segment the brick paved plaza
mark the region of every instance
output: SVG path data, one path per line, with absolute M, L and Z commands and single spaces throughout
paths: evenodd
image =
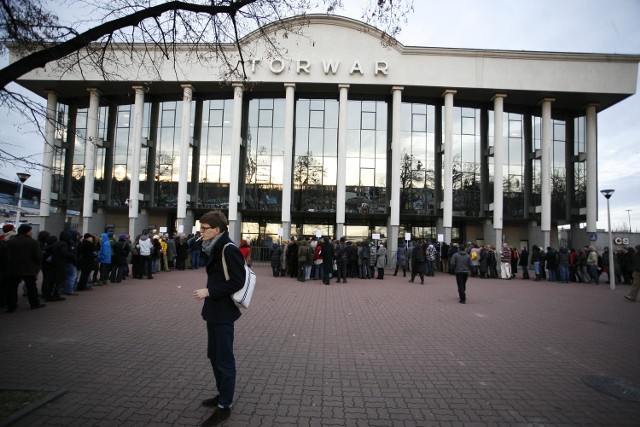
M 640 384 L 640 304 L 623 300 L 629 286 L 621 285 L 613 291 L 607 286 L 540 282 L 469 279 L 467 305 L 458 304 L 455 277 L 443 274 L 427 279 L 424 287 L 387 273 L 384 280 L 354 280 L 325 287 L 319 280 L 302 283 L 290 278 L 272 278 L 269 267 L 255 267 L 259 281 L 252 306 L 236 324 L 236 353 L 238 372 L 235 408 L 225 426 L 349 426 L 544 425 L 605 426 L 640 425 L 640 403 L 616 398 L 583 384 L 583 377 L 600 374 Z M 211 414 L 199 401 L 214 395 L 213 375 L 206 355 L 205 325 L 200 316 L 201 305 L 190 293 L 204 284 L 205 270 L 159 273 L 154 280 L 132 280 L 100 287 L 38 310 L 29 310 L 26 298 L 21 298 L 15 314 L 0 313 L 0 388 L 40 388 L 67 392 L 18 421 L 16 426 L 197 426 Z

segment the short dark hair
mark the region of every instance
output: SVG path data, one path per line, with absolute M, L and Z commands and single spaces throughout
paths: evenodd
M 222 211 L 209 211 L 203 215 L 200 219 L 200 223 L 207 224 L 214 228 L 216 227 L 220 228 L 221 232 L 227 230 L 228 226 L 228 221 L 226 217 Z

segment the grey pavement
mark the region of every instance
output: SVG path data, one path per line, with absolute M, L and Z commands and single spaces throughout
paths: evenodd
M 455 277 L 440 273 L 422 285 L 388 274 L 381 280 L 350 279 L 346 284 L 323 285 L 319 280 L 302 283 L 290 278 L 273 278 L 268 266 L 257 266 L 258 286 L 251 306 L 237 322 L 235 348 L 238 371 L 235 406 L 226 426 L 377 426 L 520 425 L 607 426 L 640 425 L 640 403 L 619 399 L 585 385 L 582 378 L 596 374 L 640 384 L 640 304 L 623 300 L 629 286 L 567 284 L 543 282 L 469 279 L 467 305 L 458 304 Z M 98 288 L 33 311 L 23 297 L 15 314 L 0 313 L 0 387 L 63 389 L 66 393 L 16 422 L 16 426 L 198 426 L 212 411 L 200 406 L 201 400 L 215 395 L 213 375 L 206 354 L 205 324 L 200 316 L 201 303 L 192 297 L 191 291 L 205 284 L 205 270 L 157 273 L 154 280 L 130 280 Z

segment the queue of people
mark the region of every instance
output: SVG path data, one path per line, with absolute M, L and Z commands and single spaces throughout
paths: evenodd
M 148 231 L 141 233 L 132 240 L 129 235 L 106 232 L 99 235 L 90 233 L 80 234 L 76 231 L 62 231 L 57 237 L 43 229 L 34 236 L 32 226 L 23 223 L 17 230 L 12 224 L 5 224 L 0 235 L 0 308 L 5 308 L 10 314 L 16 311 L 18 300 L 18 290 L 20 283 L 24 283 L 23 295 L 27 296 L 32 309 L 42 308 L 46 306 L 43 302 L 60 302 L 94 288 L 131 279 L 153 279 L 156 273 L 174 270 L 197 269 L 207 265 L 207 255 L 202 252 L 202 240 L 200 231 L 193 235 L 158 234 Z M 41 277 L 40 290 L 36 282 Z
M 321 238 L 299 238 L 294 236 L 280 244 L 274 243 L 270 250 L 269 257 L 273 276 L 295 278 L 299 281 L 322 280 L 325 285 L 330 285 L 332 277 L 336 279 L 336 283 L 347 283 L 347 279 L 359 278 L 364 279 L 375 279 L 383 280 L 385 269 L 388 263 L 386 246 L 381 243 L 362 241 L 354 243 L 343 237 L 332 241 L 328 236 Z

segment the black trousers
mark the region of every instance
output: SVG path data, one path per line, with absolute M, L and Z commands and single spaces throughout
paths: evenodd
M 466 284 L 469 274 L 470 273 L 456 273 L 456 279 L 460 301 L 466 301 Z
M 28 299 L 31 307 L 37 306 L 39 302 L 36 280 L 36 275 L 32 276 L 10 276 L 6 278 L 4 283 L 6 283 L 7 287 L 6 303 L 8 311 L 12 312 L 16 310 L 17 306 L 18 297 L 17 293 L 20 282 L 24 280 L 27 289 Z

